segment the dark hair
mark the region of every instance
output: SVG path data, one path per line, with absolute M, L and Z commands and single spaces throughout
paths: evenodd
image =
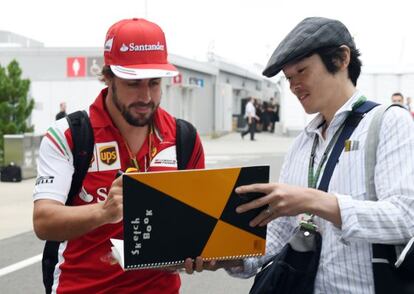
M 113 78 L 115 76 L 111 69 L 109 65 L 104 65 L 102 68 L 101 72 L 98 77 L 99 77 L 99 80 L 107 85 L 107 83 L 108 79 Z
M 111 78 L 115 76 L 111 69 L 109 65 L 104 65 L 102 69 L 101 74 L 102 78 L 107 77 L 111 77 Z
M 404 98 L 403 94 L 399 92 L 396 92 L 391 95 L 393 96 L 399 96 L 403 98 L 404 100 Z
M 327 70 L 332 74 L 334 74 L 339 71 L 340 63 L 345 59 L 344 52 L 344 48 L 338 47 L 322 47 L 312 52 L 312 54 L 316 53 L 320 56 Z M 355 87 L 361 72 L 362 63 L 360 59 L 359 60 L 360 53 L 358 49 L 350 47 L 350 61 L 348 67 L 348 77 L 352 82 Z

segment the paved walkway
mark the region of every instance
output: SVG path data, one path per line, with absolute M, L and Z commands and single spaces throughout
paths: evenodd
M 32 212 L 33 206 L 32 199 L 32 195 L 35 179 L 28 179 L 18 183 L 8 183 L 0 182 L 0 239 L 2 239 L 32 230 Z M 239 133 L 231 133 L 216 139 L 211 139 L 206 137 L 202 137 L 203 145 L 205 150 L 206 158 L 222 155 L 232 156 L 233 155 L 239 155 L 276 154 L 285 153 L 294 138 L 286 137 L 280 137 L 273 134 L 265 133 L 260 133 L 256 135 L 257 141 L 251 141 L 246 137 L 242 140 Z
M 267 133 L 259 133 L 255 135 L 256 141 L 250 141 L 247 135 L 242 140 L 240 134 L 241 133 L 231 133 L 217 139 L 213 139 L 202 137 L 203 144 L 206 156 L 224 154 L 274 154 L 285 153 L 291 144 L 294 138 L 290 137 L 276 136 L 278 135 Z

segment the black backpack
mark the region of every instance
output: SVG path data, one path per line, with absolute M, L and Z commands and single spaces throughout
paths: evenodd
M 71 205 L 72 200 L 81 190 L 83 181 L 87 173 L 93 155 L 94 139 L 93 131 L 88 114 L 84 111 L 78 111 L 68 115 L 67 119 L 71 131 L 73 144 L 73 157 L 74 173 L 72 177 L 71 187 L 68 196 L 68 198 L 65 205 Z M 185 169 L 191 157 L 194 148 L 196 137 L 196 130 L 194 126 L 185 120 L 176 119 L 176 143 L 177 165 L 179 170 Z M 43 281 L 45 287 L 46 293 L 51 293 L 51 289 L 53 284 L 53 273 L 58 260 L 58 255 L 59 241 L 46 241 L 43 253 L 42 263 Z

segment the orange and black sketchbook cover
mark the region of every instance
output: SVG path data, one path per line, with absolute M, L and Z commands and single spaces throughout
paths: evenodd
M 264 194 L 252 193 L 241 196 L 235 193 L 235 187 L 255 183 L 269 183 L 269 166 L 254 166 L 249 167 L 143 173 L 132 173 L 123 175 L 124 244 L 123 255 L 124 269 L 154 268 L 182 264 L 187 257 L 193 258 L 200 256 L 207 260 L 215 259 L 219 260 L 243 258 L 265 254 L 266 232 L 266 227 L 250 227 L 249 222 L 263 209 L 258 209 L 240 214 L 235 212 L 236 207 Z

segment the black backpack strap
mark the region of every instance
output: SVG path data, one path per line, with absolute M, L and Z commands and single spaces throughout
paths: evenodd
M 177 165 L 177 169 L 181 170 L 185 169 L 192 155 L 195 144 L 196 136 L 197 132 L 195 127 L 190 123 L 184 120 L 180 119 L 176 119 L 176 143 Z
M 73 198 L 78 194 L 81 189 L 83 181 L 87 173 L 93 155 L 94 141 L 94 136 L 92 127 L 88 115 L 85 111 L 77 111 L 68 115 L 67 118 L 68 123 L 71 130 L 73 145 L 73 151 L 74 173 L 72 177 L 72 181 L 66 205 L 70 205 Z
M 373 109 L 380 104 L 370 101 L 365 101 L 365 102 L 351 112 L 351 113 L 347 118 L 343 129 L 339 136 L 338 140 L 334 146 L 330 156 L 326 164 L 325 169 L 318 188 L 320 190 L 327 191 L 328 189 L 329 183 L 336 165 L 345 145 L 345 141 L 350 138 L 350 137 L 366 113 Z
M 78 111 L 68 115 L 67 120 L 72 133 L 73 149 L 72 151 L 74 164 L 74 174 L 73 174 L 71 186 L 66 205 L 71 205 L 74 196 L 78 194 L 82 186 L 83 181 L 87 173 L 93 155 L 94 139 L 93 130 L 88 115 L 85 111 Z M 42 265 L 43 280 L 46 294 L 51 293 L 54 277 L 54 273 L 55 267 L 58 261 L 58 250 L 61 242 L 55 241 L 46 241 L 43 252 Z

